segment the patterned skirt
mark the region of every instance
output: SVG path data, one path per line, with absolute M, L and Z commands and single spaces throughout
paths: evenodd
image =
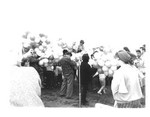
M 141 100 L 136 100 L 134 101 L 127 102 L 123 103 L 120 103 L 116 102 L 115 107 L 120 108 L 143 108 L 142 103 L 141 105 Z

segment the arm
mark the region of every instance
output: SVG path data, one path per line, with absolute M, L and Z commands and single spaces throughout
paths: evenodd
M 115 96 L 115 94 L 118 93 L 120 81 L 120 77 L 122 77 L 122 76 L 117 70 L 114 74 L 113 79 L 111 84 L 111 88 L 113 96 L 114 98 Z
M 78 67 L 77 66 L 76 62 L 68 58 L 67 61 L 70 65 L 72 68 Z
M 138 75 L 141 87 L 145 86 L 145 77 L 142 72 L 138 71 Z

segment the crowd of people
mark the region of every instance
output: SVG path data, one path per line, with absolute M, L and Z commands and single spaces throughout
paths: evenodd
M 95 73 L 99 70 L 95 67 L 89 64 L 89 60 L 93 58 L 96 51 L 94 51 L 90 56 L 88 53 L 84 53 L 82 56 L 80 63 L 80 68 L 78 64 L 77 66 L 77 62 L 71 59 L 72 53 L 79 53 L 83 51 L 84 51 L 84 42 L 82 39 L 77 49 L 76 50 L 73 46 L 71 51 L 66 49 L 63 50 L 63 55 L 60 60 L 54 59 L 53 55 L 49 59 L 51 60 L 44 66 L 40 66 L 39 63 L 40 59 L 41 61 L 41 57 L 36 54 L 34 50 L 30 49 L 31 50 L 25 50 L 24 48 L 24 53 L 32 53 L 32 57 L 27 58 L 29 59 L 24 58 L 22 59 L 21 66 L 28 67 L 30 66 L 35 68 L 35 69 L 39 75 L 41 80 L 41 88 L 46 88 L 51 89 L 56 88 L 60 88 L 59 95 L 61 97 L 66 97 L 67 99 L 71 99 L 73 94 L 73 84 L 75 77 L 79 80 L 79 75 L 80 73 L 81 83 L 81 104 L 84 105 L 88 104 L 88 101 L 86 99 L 87 92 L 90 84 L 92 83 L 93 91 L 95 88 L 99 89 L 98 85 L 93 82 L 96 82 L 92 79 L 95 79 Z M 124 108 L 128 107 L 132 108 L 143 107 L 140 103 L 140 99 L 143 98 L 143 94 L 145 97 L 145 57 L 146 47 L 144 44 L 143 46 L 139 48 L 136 52 L 137 55 L 132 54 L 129 49 L 128 47 L 124 47 L 122 50 L 118 51 L 114 57 L 121 63 L 117 68 L 117 69 L 114 73 L 112 80 L 112 82 L 110 83 L 113 96 L 115 102 L 114 106 L 120 108 Z M 96 81 L 101 83 L 101 89 L 99 90 L 100 94 L 103 90 L 104 94 L 105 92 L 106 79 L 101 75 L 96 75 L 96 76 L 103 81 L 99 81 L 101 80 Z M 101 50 L 102 48 L 103 47 L 98 48 Z

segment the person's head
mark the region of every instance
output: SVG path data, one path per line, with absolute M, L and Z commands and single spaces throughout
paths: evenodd
M 65 48 L 63 51 L 63 55 L 66 55 L 68 52 Z
M 120 61 L 121 60 L 123 63 L 128 64 L 133 64 L 132 57 L 124 50 L 120 50 L 120 51 L 116 53 L 116 55 Z
M 124 47 L 123 49 L 128 52 L 130 52 L 129 48 L 128 47 Z
M 67 52 L 66 55 L 69 59 L 72 55 L 72 53 L 71 52 Z
M 88 62 L 89 60 L 89 55 L 88 54 L 84 54 L 82 57 L 83 62 Z
M 84 45 L 84 40 L 80 40 L 80 45 Z
M 136 53 L 138 58 L 141 57 L 141 53 L 142 54 L 140 50 L 136 50 Z
M 142 55 L 145 51 L 146 53 L 146 50 L 144 46 L 142 47 L 140 47 L 140 48 Z

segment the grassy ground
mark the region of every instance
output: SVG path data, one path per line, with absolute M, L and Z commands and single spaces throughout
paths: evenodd
M 74 91 L 72 99 L 67 99 L 64 97 L 60 97 L 59 98 L 58 93 L 60 89 L 61 88 L 51 89 L 42 89 L 42 97 L 41 95 L 42 100 L 44 103 L 45 107 L 54 107 L 52 108 L 58 107 L 56 108 L 60 107 L 64 107 L 77 108 L 79 107 L 79 97 L 78 84 L 76 81 L 74 84 Z M 89 103 L 89 104 L 85 106 L 81 106 L 81 108 L 91 108 L 95 107 L 95 104 L 98 103 L 104 104 L 106 105 L 113 106 L 114 102 L 114 101 L 110 87 L 111 86 L 107 86 L 106 94 L 102 94 L 102 95 L 97 94 L 97 91 L 89 90 L 89 92 L 87 94 L 87 100 Z M 143 100 L 141 101 L 144 106 L 145 106 L 145 99 L 141 99 Z

